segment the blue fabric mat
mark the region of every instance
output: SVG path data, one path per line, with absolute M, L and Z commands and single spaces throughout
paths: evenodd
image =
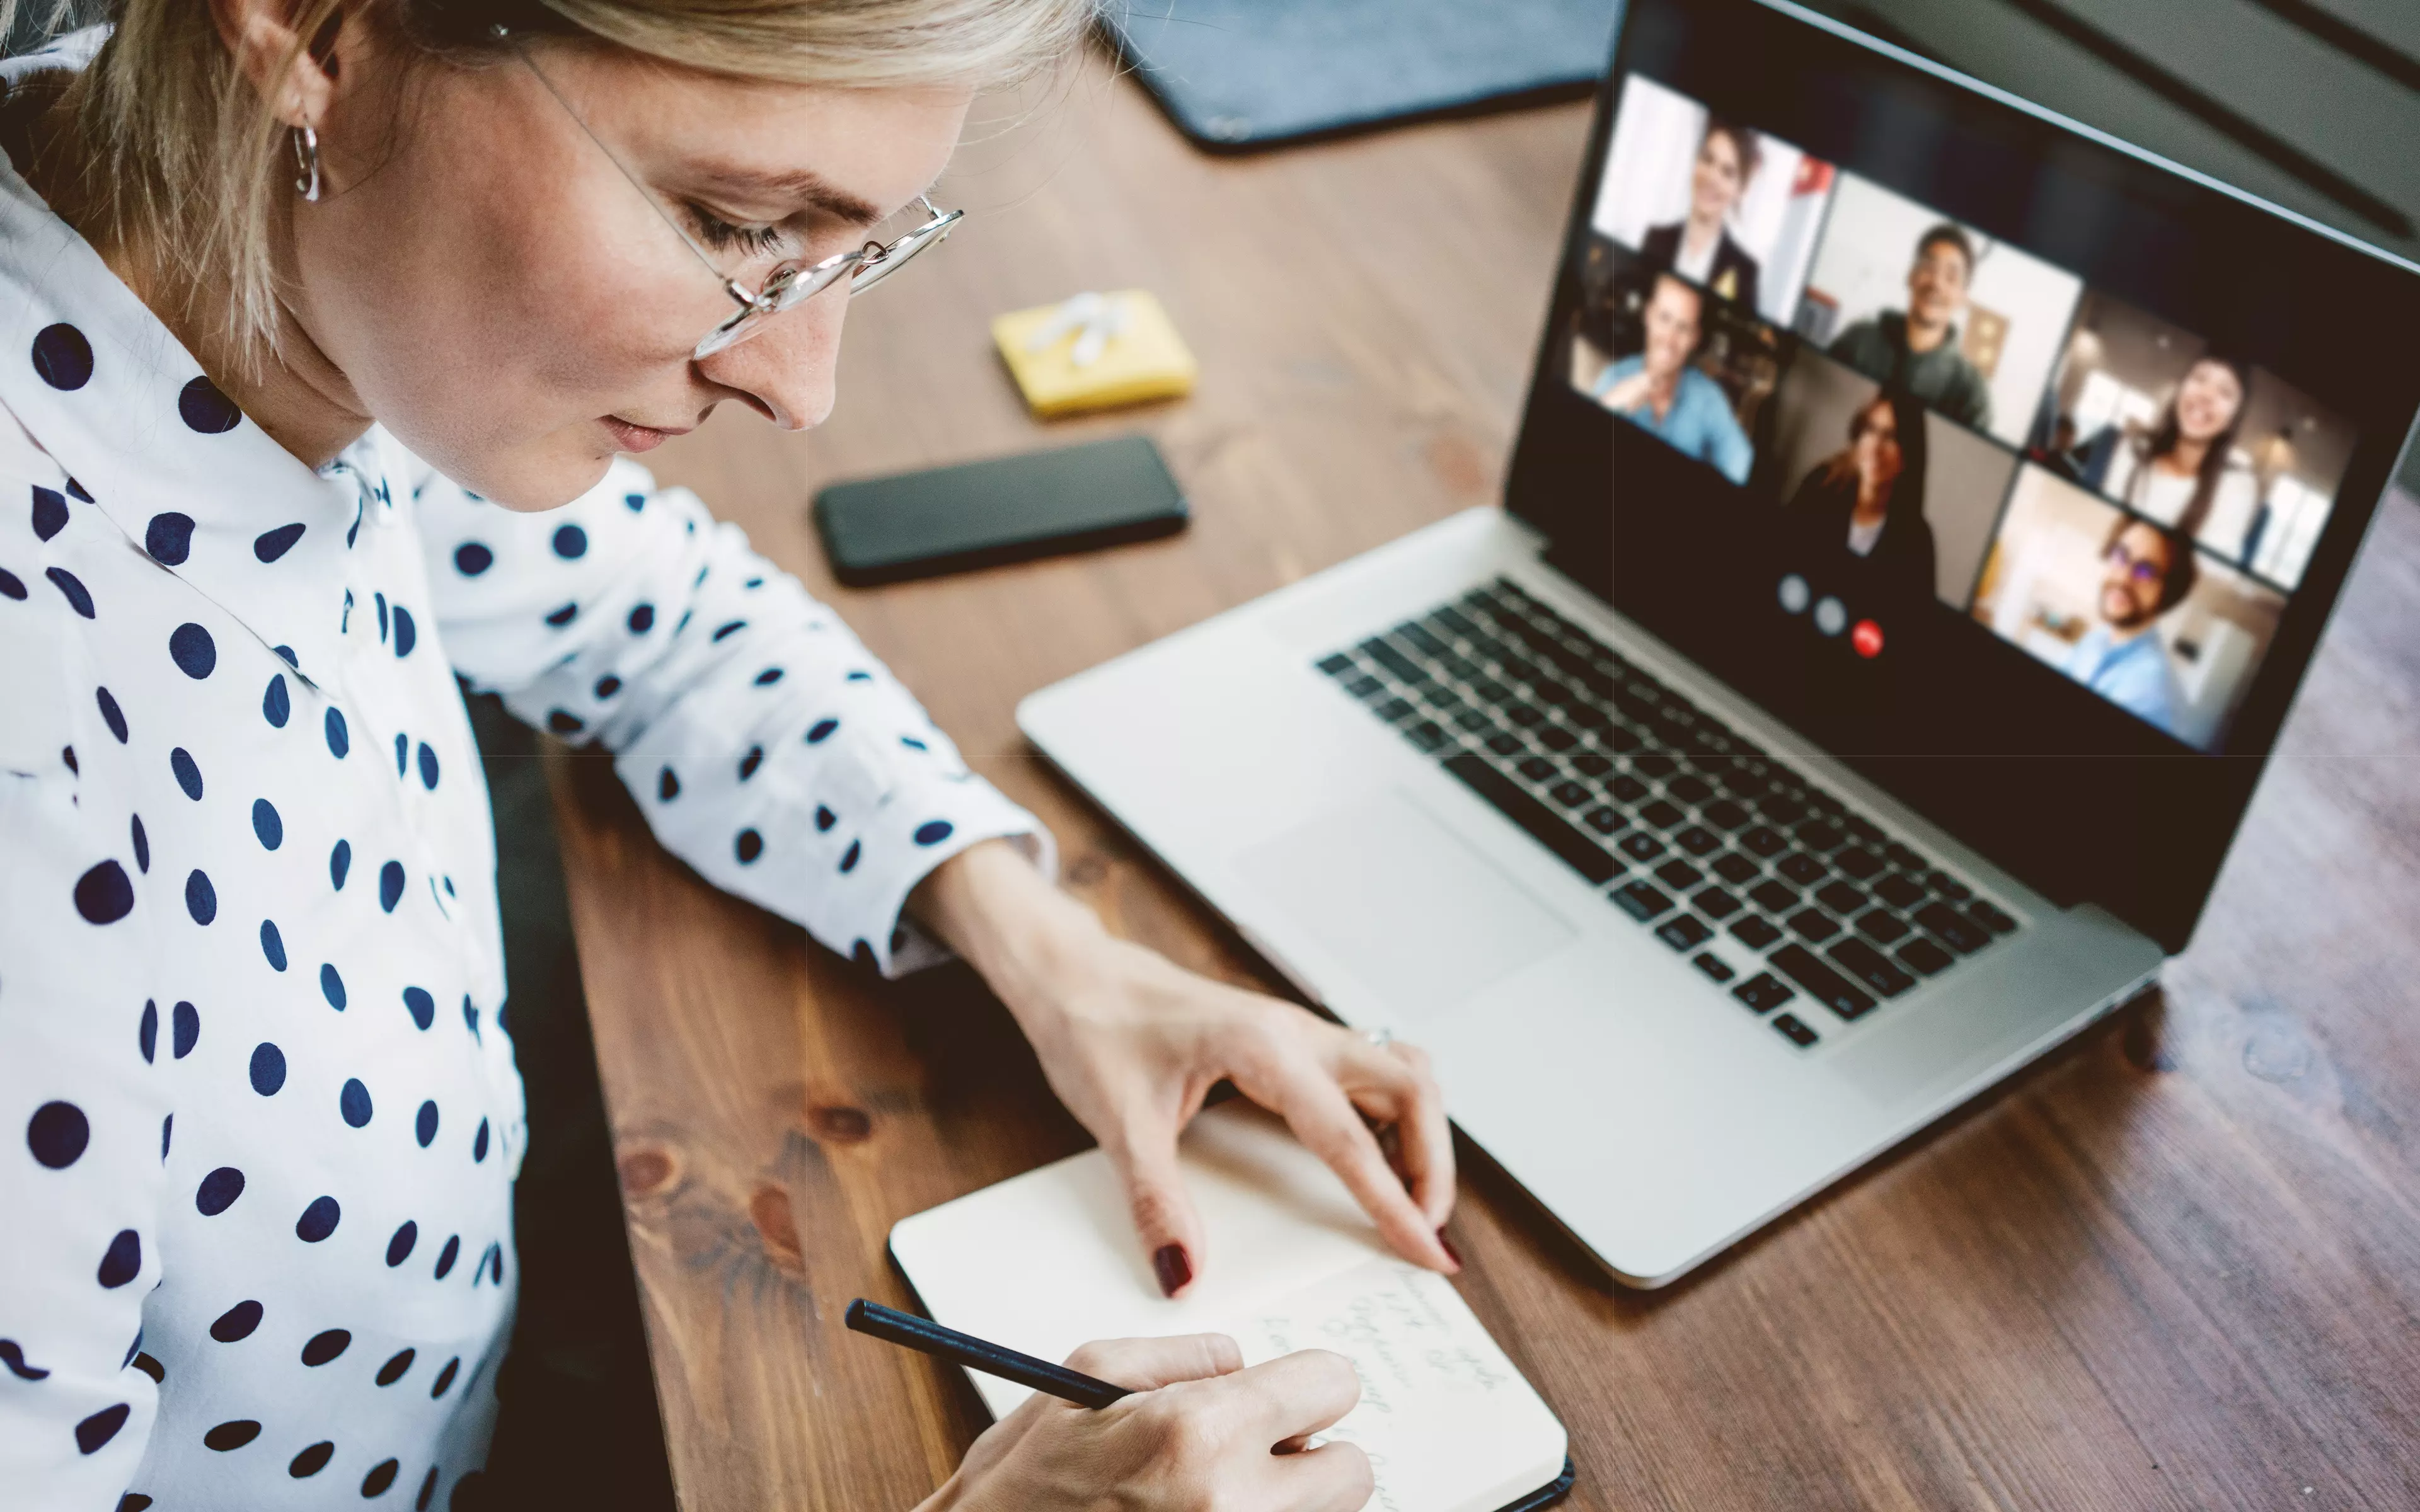
M 1621 0 L 1130 0 L 1111 27 L 1125 55 L 1180 130 L 1206 149 L 1235 150 L 1325 135 L 1411 117 L 1466 111 L 1483 104 L 1584 92 L 1601 77 Z

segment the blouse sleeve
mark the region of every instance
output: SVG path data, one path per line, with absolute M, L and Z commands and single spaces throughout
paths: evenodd
M 171 1064 L 191 1043 L 177 1006 L 146 998 L 148 915 L 159 890 L 138 819 L 104 792 L 81 793 L 70 741 L 78 745 L 69 709 L 93 700 L 70 643 L 40 622 L 60 601 L 9 592 L 15 576 L 0 570 L 0 640 L 11 662 L 0 678 L 8 711 L 0 725 L 0 1483 L 7 1504 L 107 1512 L 134 1475 L 156 1415 L 158 1366 L 140 1351 L 144 1304 L 161 1279 L 160 1218 L 166 1199 Z
M 1047 872 L 1055 860 L 1040 822 L 973 774 L 921 706 L 838 619 L 683 488 L 659 488 L 645 470 L 624 458 L 591 493 L 553 512 L 520 513 L 483 501 L 425 467 L 409 468 L 442 643 L 458 672 L 480 689 L 496 691 L 520 717 L 566 738 L 601 744 L 662 843 L 713 884 L 799 922 L 827 945 L 895 975 L 942 958 L 901 916 L 908 892 L 941 861 L 983 839 L 1015 836 Z

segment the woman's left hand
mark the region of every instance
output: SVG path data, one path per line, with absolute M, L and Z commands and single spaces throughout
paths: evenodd
M 1421 1052 L 1403 1043 L 1382 1044 L 1279 1000 L 1195 975 L 1145 948 L 1110 936 L 1088 909 L 1052 887 L 1004 841 L 974 846 L 938 869 L 915 895 L 914 911 L 984 974 L 1032 1041 L 1054 1092 L 1099 1140 L 1124 1180 L 1136 1229 L 1164 1292 L 1182 1295 L 1208 1258 L 1178 1159 L 1176 1139 L 1220 1079 L 1285 1119 L 1298 1138 L 1342 1178 L 1395 1251 L 1413 1262 L 1449 1273 L 1460 1268 L 1439 1235 L 1454 1199 L 1453 1152 L 1440 1092 Z M 1373 1125 L 1389 1135 L 1393 1164 Z

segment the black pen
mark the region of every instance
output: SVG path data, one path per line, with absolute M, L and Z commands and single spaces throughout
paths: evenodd
M 1018 1352 L 934 1322 L 861 1299 L 852 1301 L 845 1312 L 846 1327 L 1091 1409 L 1101 1409 L 1131 1394 L 1128 1390 L 1075 1370 Z

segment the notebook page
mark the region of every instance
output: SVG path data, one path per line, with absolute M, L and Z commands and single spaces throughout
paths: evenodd
M 1394 1258 L 1340 1180 L 1266 1113 L 1233 1103 L 1197 1118 L 1181 1150 L 1205 1234 L 1199 1283 L 1182 1303 L 1161 1298 L 1133 1234 L 1123 1192 L 1105 1156 L 1091 1150 L 905 1219 L 892 1230 L 891 1250 L 936 1320 L 1054 1362 L 1088 1339 L 1216 1332 L 1234 1336 L 1249 1364 L 1304 1348 L 1327 1348 L 1354 1361 L 1365 1398 L 1330 1434 L 1357 1443 L 1371 1456 L 1380 1487 L 1369 1512 L 1492 1512 L 1556 1477 L 1566 1451 L 1563 1429 L 1446 1280 Z M 1025 1389 L 970 1370 L 968 1377 L 997 1418 L 1030 1396 Z

